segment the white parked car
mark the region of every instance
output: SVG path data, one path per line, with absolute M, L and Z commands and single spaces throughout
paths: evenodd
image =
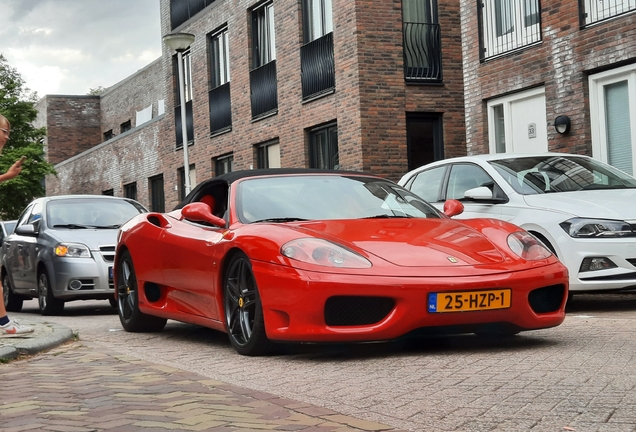
M 452 158 L 431 163 L 405 174 L 398 183 L 441 209 L 446 199 L 459 199 L 466 208 L 459 218 L 492 217 L 513 223 L 532 233 L 546 244 L 569 269 L 571 293 L 636 288 L 636 179 L 613 167 L 587 156 L 558 153 L 538 154 L 492 154 Z

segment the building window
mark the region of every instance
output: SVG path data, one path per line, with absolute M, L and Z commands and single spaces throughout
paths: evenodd
M 228 173 L 233 171 L 233 154 L 231 153 L 226 155 L 220 156 L 214 159 L 215 172 L 217 176 Z
M 276 59 L 275 33 L 274 26 L 274 10 L 273 3 L 269 2 L 256 8 L 252 12 L 253 52 L 253 68 L 258 68 Z
M 110 189 L 102 191 L 102 195 L 109 196 L 114 196 L 114 189 Z
M 407 139 L 408 169 L 412 170 L 428 163 L 443 159 L 444 153 L 442 118 L 442 114 L 414 113 L 407 113 L 406 117 Z
M 161 213 L 165 211 L 164 181 L 163 175 L 162 175 L 159 175 L 149 178 L 150 198 L 151 211 Z
M 272 1 L 258 7 L 252 11 L 252 69 L 250 73 L 250 84 L 252 117 L 257 118 L 266 116 L 276 112 L 278 107 L 277 98 L 275 33 L 274 28 L 274 10 Z
M 210 127 L 211 133 L 222 131 L 231 128 L 231 113 L 230 80 L 229 49 L 228 36 L 227 28 L 220 31 L 209 36 L 210 63 L 210 88 L 209 95 Z
M 487 104 L 490 153 L 532 153 L 548 151 L 548 139 L 545 92 L 543 86 L 490 100 Z
M 309 156 L 310 168 L 326 169 L 331 170 L 339 169 L 338 141 L 337 126 L 336 124 L 329 125 L 314 129 L 309 132 Z
M 107 131 L 103 133 L 104 141 L 107 141 L 111 139 L 115 136 L 112 129 Z
M 281 168 L 280 157 L 280 145 L 278 140 L 274 141 L 270 141 L 266 143 L 260 144 L 256 146 L 257 154 L 257 168 Z
M 132 129 L 131 122 L 131 120 L 128 120 L 120 125 L 120 133 L 123 133 L 128 131 Z
M 581 20 L 583 25 L 591 24 L 629 12 L 636 10 L 636 0 L 583 0 L 582 18 Z
M 186 198 L 185 187 L 185 171 L 183 167 L 177 169 L 178 193 L 178 200 L 181 201 Z M 190 186 L 192 190 L 196 184 L 196 171 L 195 164 L 191 164 L 189 170 Z
M 539 0 L 485 0 L 481 3 L 481 9 L 483 26 L 482 30 L 483 36 L 482 59 L 491 57 L 532 44 L 541 40 Z
M 304 35 L 305 43 L 315 40 L 333 31 L 332 10 L 332 0 L 303 0 Z
M 192 97 L 193 93 L 192 82 L 192 59 L 190 50 L 187 50 L 182 53 L 184 78 L 184 95 L 186 106 L 186 123 L 188 142 L 192 143 L 194 139 L 193 121 L 192 112 Z M 181 85 L 179 84 L 178 61 L 178 56 L 173 56 L 173 72 L 175 87 L 175 120 L 176 142 L 176 148 L 182 148 L 183 140 L 181 126 Z
M 304 44 L 301 48 L 301 79 L 303 100 L 314 98 L 323 94 L 330 93 L 335 89 L 335 68 L 333 42 L 332 0 L 303 0 L 303 30 Z
M 170 8 L 171 28 L 174 29 L 180 26 L 206 7 L 214 3 L 216 0 L 170 0 Z
M 437 0 L 403 0 L 402 4 L 403 22 L 403 45 L 405 80 L 413 82 L 432 81 L 436 82 L 442 80 L 441 41 L 441 31 L 438 21 Z
M 636 65 L 633 64 L 589 76 L 591 125 L 592 139 L 592 153 L 593 157 L 609 164 L 631 175 L 635 175 L 636 157 L 636 90 Z
M 135 200 L 137 200 L 137 184 L 136 182 L 132 182 L 125 185 L 124 185 L 123 189 L 124 197 L 129 198 Z

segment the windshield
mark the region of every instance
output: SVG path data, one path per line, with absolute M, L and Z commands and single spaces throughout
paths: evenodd
M 298 220 L 321 220 L 408 217 L 429 218 L 439 218 L 441 213 L 415 195 L 392 182 L 375 178 L 333 175 L 303 175 L 301 176 L 283 176 L 251 179 L 243 181 L 239 184 L 237 192 L 237 208 L 240 220 L 245 223 L 265 221 L 282 222 Z
M 123 224 L 134 216 L 145 211 L 145 209 L 133 201 L 118 199 L 66 199 L 49 201 L 47 205 L 47 226 L 50 228 L 60 228 L 77 229 L 90 228 L 113 229 L 119 228 Z
M 636 188 L 636 179 L 611 166 L 593 159 L 574 156 L 551 156 L 522 157 L 490 161 L 489 163 L 497 170 L 516 192 L 525 195 L 598 189 L 613 189 Z

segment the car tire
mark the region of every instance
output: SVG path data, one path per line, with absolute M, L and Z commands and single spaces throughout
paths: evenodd
M 3 299 L 5 308 L 7 312 L 20 312 L 23 306 L 23 298 L 14 294 L 12 289 L 10 280 L 8 274 L 4 274 L 2 277 Z
M 250 260 L 244 253 L 240 252 L 232 257 L 224 277 L 224 304 L 226 329 L 231 343 L 234 348 L 239 354 L 249 356 L 257 356 L 266 354 L 271 351 L 272 345 L 266 335 L 261 301 L 257 285 L 253 274 Z
M 126 331 L 133 332 L 154 332 L 161 331 L 167 323 L 167 319 L 150 315 L 143 313 L 139 310 L 139 297 L 138 286 L 132 258 L 129 251 L 124 251 L 119 259 L 118 265 L 117 290 L 117 307 L 118 313 L 122 326 Z
M 62 313 L 64 308 L 64 301 L 58 299 L 54 297 L 53 290 L 51 286 L 47 271 L 42 269 L 38 274 L 38 302 L 40 311 L 44 316 L 58 315 Z

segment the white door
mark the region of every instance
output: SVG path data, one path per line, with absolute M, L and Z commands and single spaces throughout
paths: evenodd
M 544 88 L 539 88 L 488 101 L 489 140 L 490 144 L 490 153 L 532 153 L 548 151 L 547 128 L 545 94 Z

